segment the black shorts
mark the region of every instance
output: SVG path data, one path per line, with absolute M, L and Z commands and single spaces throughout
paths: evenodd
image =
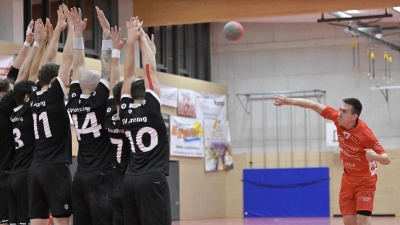
M 114 184 L 114 169 L 103 169 L 105 170 L 91 171 L 78 171 L 75 173 L 72 185 L 72 195 L 74 212 L 73 221 L 73 225 L 108 225 L 112 224 L 112 202 L 111 197 Z
M 123 188 L 124 221 L 126 225 L 148 224 L 167 225 L 171 225 L 171 217 L 170 200 L 168 183 L 164 174 L 160 173 L 147 174 L 134 176 L 126 175 L 124 179 Z
M 64 164 L 52 164 L 50 165 L 45 165 L 39 166 L 31 165 L 29 172 L 29 182 L 28 186 L 29 190 L 29 213 L 30 219 L 45 219 L 49 218 L 49 213 L 51 211 L 52 217 L 59 218 L 68 217 L 72 214 L 71 185 L 72 182 L 71 175 L 68 165 Z
M 112 202 L 113 202 L 112 206 L 114 207 L 112 209 L 113 223 L 111 224 L 116 225 L 124 225 L 123 203 L 122 192 L 122 188 L 117 186 L 115 186 L 113 191 L 112 198 Z
M 7 170 L 0 170 L 0 223 L 7 223 L 8 221 L 8 212 L 7 193 L 7 181 L 10 174 L 11 173 Z
M 28 210 L 29 212 L 28 201 L 28 176 L 29 172 L 27 171 L 25 172 L 20 172 L 15 174 L 11 174 L 8 180 L 7 189 L 8 187 L 8 205 L 9 223 L 29 223 L 30 221 L 29 215 Z

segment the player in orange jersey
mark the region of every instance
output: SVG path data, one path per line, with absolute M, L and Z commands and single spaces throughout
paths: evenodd
M 359 119 L 362 109 L 362 105 L 358 99 L 352 98 L 343 99 L 343 104 L 338 111 L 330 107 L 307 99 L 295 98 L 288 98 L 283 95 L 274 95 L 274 105 L 278 106 L 287 105 L 292 105 L 301 107 L 311 109 L 326 119 L 332 120 L 337 128 L 338 137 L 340 152 L 340 158 L 344 168 L 344 172 L 342 176 L 342 180 L 339 201 L 341 213 L 343 216 L 343 221 L 345 225 L 370 225 L 373 206 L 374 194 L 376 189 L 377 173 L 376 175 L 377 165 L 376 161 L 384 165 L 390 164 L 391 159 L 382 147 L 373 133 L 363 121 Z

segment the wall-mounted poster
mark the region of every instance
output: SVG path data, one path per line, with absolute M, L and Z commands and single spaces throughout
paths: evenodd
M 201 119 L 216 119 L 225 121 L 227 112 L 226 105 L 226 96 L 224 95 L 210 94 L 200 93 L 196 93 L 196 118 Z
M 186 116 L 196 118 L 196 103 L 195 105 L 196 92 L 192 90 L 178 88 L 178 110 L 177 114 L 182 116 Z
M 175 156 L 198 157 L 204 157 L 203 129 L 203 124 L 202 120 L 174 116 L 170 116 L 170 154 Z
M 162 105 L 168 106 L 172 107 L 177 108 L 178 100 L 177 96 L 178 92 L 178 88 L 174 87 L 166 86 L 168 85 L 162 85 L 161 83 L 160 88 L 161 101 Z
M 216 171 L 229 170 L 233 169 L 233 161 L 231 145 L 229 126 L 229 121 L 224 121 L 205 119 L 204 122 L 204 132 L 205 166 L 205 171 Z
M 12 57 L 14 56 L 5 56 L 1 55 L 0 58 L 0 79 L 6 78 L 6 77 L 8 74 L 10 68 L 13 63 L 14 58 Z

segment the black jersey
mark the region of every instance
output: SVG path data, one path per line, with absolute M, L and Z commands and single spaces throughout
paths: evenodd
M 124 127 L 127 131 L 125 132 L 130 142 L 132 152 L 126 175 L 136 175 L 157 172 L 161 172 L 168 176 L 169 170 L 169 159 L 170 153 L 169 144 L 166 127 L 161 112 L 161 105 L 158 96 L 151 90 L 146 90 L 144 98 L 141 104 L 133 104 L 133 100 L 130 95 L 125 95 L 121 96 L 120 117 Z
M 15 150 L 16 154 L 15 159 L 15 164 L 13 168 L 11 173 L 15 173 L 25 171 L 29 171 L 32 162 L 34 149 L 35 149 L 35 138 L 33 122 L 32 111 L 31 113 L 29 101 L 22 106 L 16 107 L 13 111 L 10 118 L 12 125 L 13 132 L 15 143 Z
M 125 131 L 122 126 L 122 122 L 117 115 L 117 110 L 116 105 L 113 98 L 110 98 L 107 103 L 107 107 L 104 125 L 107 131 L 112 144 L 113 153 L 115 158 L 117 162 L 117 181 L 120 185 L 122 183 L 128 165 L 131 152 L 130 142 L 126 135 L 125 136 Z
M 0 101 L 0 130 L 1 128 L 0 137 L 0 170 L 10 170 L 13 166 L 15 153 L 14 146 L 14 141 L 12 129 L 12 125 L 10 119 L 11 114 L 15 105 L 16 105 L 12 95 L 12 91 L 7 92 Z
M 73 81 L 70 86 L 69 101 L 67 105 L 68 111 L 71 115 L 75 127 L 79 145 L 78 154 L 78 170 L 89 171 L 113 167 L 115 166 L 110 139 L 108 138 L 106 130 L 103 125 L 105 117 L 107 102 L 109 95 L 109 85 L 108 81 L 101 79 L 94 92 L 89 95 L 83 95 L 78 81 Z
M 66 95 L 66 91 L 63 82 L 58 76 L 52 83 L 48 89 L 44 91 L 41 91 L 39 81 L 36 85 L 30 99 L 30 103 L 33 119 L 35 139 L 36 146 L 34 154 L 34 158 L 33 165 L 57 164 L 59 163 L 72 164 L 72 146 L 71 139 L 70 122 L 64 102 L 64 96 Z
M 7 78 L 12 79 L 10 80 L 16 81 L 16 80 L 18 76 L 19 71 L 20 69 L 15 68 L 12 66 L 11 66 L 8 73 Z

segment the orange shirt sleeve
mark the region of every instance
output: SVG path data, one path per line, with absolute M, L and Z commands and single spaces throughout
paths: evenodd
M 367 149 L 371 149 L 375 151 L 377 154 L 381 154 L 386 153 L 382 146 L 381 146 L 379 142 L 371 130 L 367 127 L 365 129 L 365 136 L 363 143 Z
M 326 119 L 333 120 L 331 121 L 336 121 L 338 118 L 339 110 L 335 110 L 335 109 L 329 106 L 326 106 L 324 110 L 322 111 L 320 115 Z

